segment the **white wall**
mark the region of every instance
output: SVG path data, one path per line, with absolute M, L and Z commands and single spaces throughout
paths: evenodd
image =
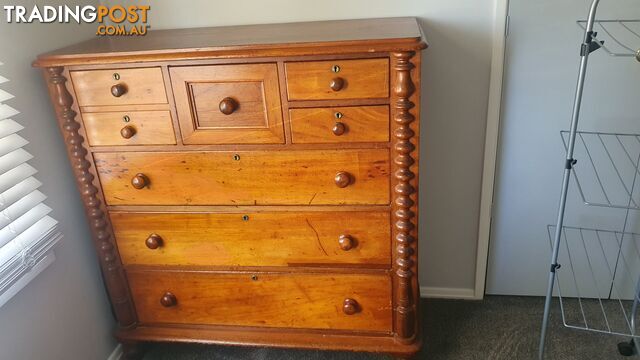
M 43 184 L 42 190 L 48 197 L 47 203 L 53 210 L 52 216 L 59 220 L 64 237 L 59 246 L 55 249 L 56 261 L 0 309 L 0 346 L 2 359 L 13 360 L 33 360 L 106 359 L 116 345 L 111 333 L 114 323 L 103 286 L 85 217 L 62 140 L 40 71 L 31 67 L 31 63 L 37 54 L 92 37 L 95 30 L 95 25 L 78 26 L 74 25 L 5 24 L 4 19 L 0 23 L 0 61 L 5 63 L 0 68 L 0 73 L 12 81 L 1 86 L 17 97 L 8 103 L 22 112 L 14 119 L 26 127 L 20 134 L 31 142 L 26 149 L 36 157 L 30 163 L 40 171 L 36 176 Z M 84 1 L 49 1 L 37 1 L 42 5 L 79 5 L 90 4 Z M 15 5 L 33 6 L 34 1 L 23 1 Z
M 463 293 L 471 295 L 474 287 L 477 233 L 485 123 L 491 55 L 493 0 L 407 0 L 403 1 L 361 0 L 338 1 L 278 0 L 263 1 L 251 0 L 218 1 L 200 0 L 181 2 L 166 0 L 156 0 L 151 3 L 149 22 L 154 29 L 308 21 L 338 19 L 408 16 L 419 17 L 431 47 L 423 55 L 423 107 L 421 169 L 420 249 L 421 253 L 420 278 L 423 286 L 431 287 L 427 293 Z M 442 288 L 454 288 L 453 292 Z
M 510 0 L 510 32 L 507 44 L 501 135 L 494 205 L 494 215 L 487 282 L 487 294 L 543 295 L 546 291 L 550 260 L 550 247 L 546 226 L 555 223 L 565 155 L 559 131 L 569 129 L 579 62 L 579 47 L 584 33 L 574 21 L 586 18 L 591 0 L 556 1 L 552 0 Z M 590 56 L 580 129 L 590 131 L 628 132 L 640 133 L 637 115 L 640 111 L 638 96 L 639 65 L 633 58 L 611 58 L 600 49 Z M 601 229 L 620 230 L 624 221 L 624 211 L 585 206 L 581 202 L 572 179 L 568 199 L 566 226 L 596 227 Z M 602 0 L 597 18 L 640 18 L 640 7 L 637 0 Z M 589 160 L 579 140 L 576 148 L 577 172 L 589 168 Z M 559 261 L 564 264 L 560 271 L 561 276 L 570 274 L 569 259 L 565 256 Z M 562 292 L 567 295 L 572 288 L 567 278 Z M 577 269 L 582 251 L 572 255 Z M 612 42 L 601 29 L 597 29 L 608 44 Z M 634 220 L 638 220 L 638 212 L 630 212 Z M 604 271 L 603 267 L 593 263 L 596 270 Z

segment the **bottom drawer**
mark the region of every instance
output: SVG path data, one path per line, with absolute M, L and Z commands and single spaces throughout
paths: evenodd
M 268 273 L 235 272 L 213 273 L 207 272 L 151 271 L 128 271 L 128 277 L 136 308 L 139 321 L 144 324 L 157 323 L 225 325 L 319 329 L 332 329 L 391 332 L 392 326 L 391 282 L 387 275 L 362 274 Z

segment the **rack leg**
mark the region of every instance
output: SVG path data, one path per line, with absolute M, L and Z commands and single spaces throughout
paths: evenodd
M 636 330 L 636 317 L 640 301 L 640 276 L 637 282 L 635 291 L 634 296 L 634 300 L 631 312 L 630 326 L 631 334 L 632 336 L 635 336 Z M 618 343 L 618 350 L 621 355 L 626 356 L 631 356 L 637 353 L 638 346 L 636 338 L 633 337 L 627 342 Z

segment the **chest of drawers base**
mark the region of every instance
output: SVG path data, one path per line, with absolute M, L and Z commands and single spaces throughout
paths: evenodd
M 158 341 L 382 352 L 405 357 L 417 353 L 421 344 L 417 250 L 420 51 L 426 46 L 413 18 L 317 23 L 310 28 L 341 26 L 354 33 L 354 41 L 330 40 L 294 46 L 289 43 L 248 46 L 202 46 L 195 50 L 143 49 L 126 53 L 91 51 L 40 56 L 35 65 L 42 67 L 88 217 L 108 293 L 119 327 L 115 336 L 125 345 L 127 358 L 138 357 L 137 343 Z M 364 24 L 374 27 L 396 25 L 402 29 L 378 38 L 357 39 Z

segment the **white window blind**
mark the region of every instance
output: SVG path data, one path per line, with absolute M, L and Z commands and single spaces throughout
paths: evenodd
M 27 163 L 33 156 L 22 148 L 29 142 L 17 133 L 24 128 L 11 118 L 20 112 L 5 103 L 14 97 L 1 87 L 9 80 L 0 75 L 0 307 L 54 260 L 54 256 L 51 249 L 61 238 L 57 223 L 49 214 L 52 210 L 43 203 L 47 196 L 38 190 L 42 184 L 32 176 L 38 171 Z

